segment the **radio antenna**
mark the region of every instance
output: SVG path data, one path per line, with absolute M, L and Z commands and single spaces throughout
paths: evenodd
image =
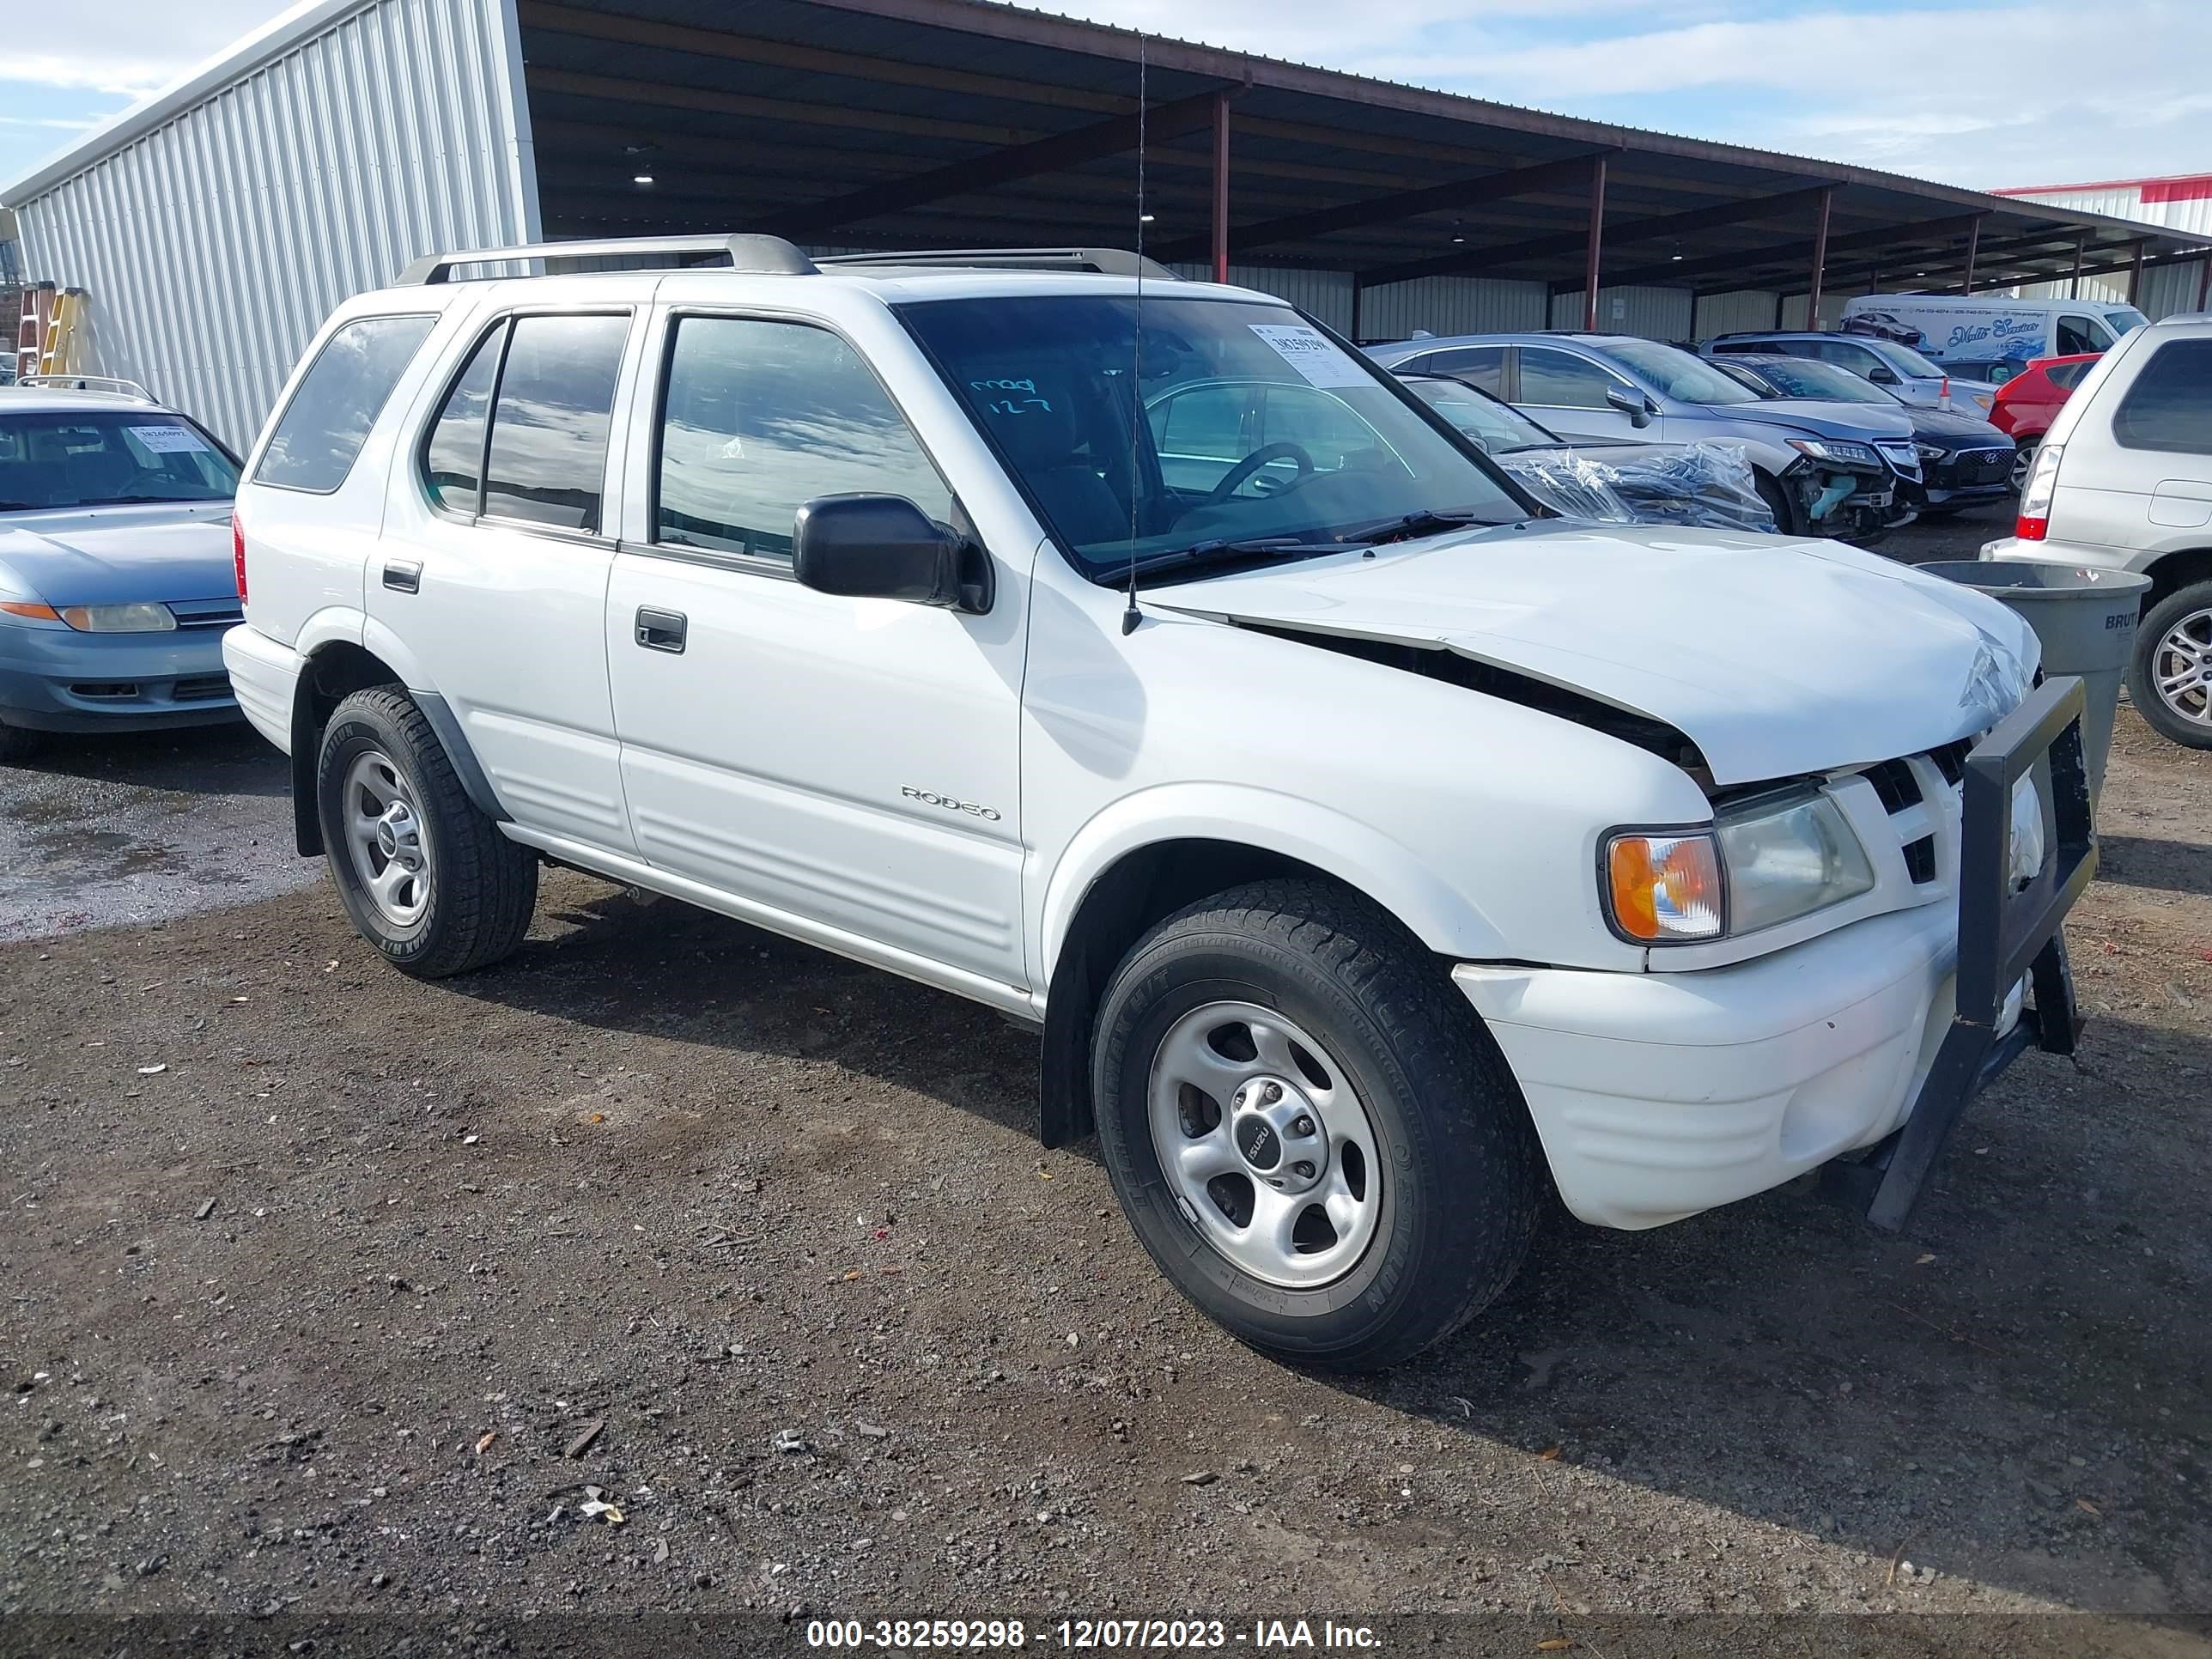
M 1142 349 L 1145 266 L 1143 253 L 1146 222 L 1147 75 L 1146 37 L 1140 33 L 1138 40 L 1139 106 L 1137 113 L 1136 267 L 1132 363 L 1129 386 L 1132 399 L 1128 478 L 1130 514 L 1126 602 L 1121 629 L 1125 636 L 1133 632 L 1142 620 L 1137 602 L 1139 434 L 1145 416 L 1140 383 Z

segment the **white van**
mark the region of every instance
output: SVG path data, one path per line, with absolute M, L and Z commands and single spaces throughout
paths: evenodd
M 1855 295 L 1845 303 L 1841 325 L 1845 332 L 1863 332 L 1908 343 L 1954 374 L 2001 383 L 2033 358 L 2106 351 L 2120 336 L 2148 321 L 2133 306 L 2090 299 L 2058 300 L 1906 294 Z

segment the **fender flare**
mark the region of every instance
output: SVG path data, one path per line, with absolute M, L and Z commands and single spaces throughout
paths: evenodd
M 1411 849 L 1378 828 L 1314 801 L 1249 785 L 1221 782 L 1186 782 L 1154 787 L 1120 798 L 1099 811 L 1068 841 L 1046 880 L 1033 938 L 1041 978 L 1048 982 L 1082 902 L 1101 876 L 1128 854 L 1164 842 L 1200 840 L 1243 845 L 1306 863 L 1358 891 L 1395 915 L 1431 950 L 1462 959 L 1504 955 L 1503 936 L 1469 896 L 1436 877 Z

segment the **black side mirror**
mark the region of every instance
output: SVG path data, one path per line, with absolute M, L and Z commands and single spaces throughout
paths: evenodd
M 1874 384 L 1887 386 L 1896 386 L 1899 383 L 1899 377 L 1893 371 L 1885 366 L 1877 366 L 1869 371 L 1867 378 Z
M 794 575 L 804 586 L 840 596 L 882 598 L 981 614 L 991 609 L 994 586 L 990 558 L 982 549 L 949 527 L 930 520 L 911 500 L 896 495 L 857 493 L 819 496 L 799 505 L 794 519 Z
M 1650 425 L 1656 412 L 1649 398 L 1639 392 L 1617 385 L 1608 386 L 1606 397 L 1610 406 L 1628 415 L 1632 425 L 1640 429 Z

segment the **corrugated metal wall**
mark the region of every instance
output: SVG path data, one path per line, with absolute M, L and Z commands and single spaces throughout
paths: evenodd
M 1633 334 L 1665 342 L 1688 339 L 1691 330 L 1691 295 L 1687 289 L 1647 287 L 1600 287 L 1598 297 L 1598 329 L 1602 331 Z M 1550 326 L 1561 329 L 1580 329 L 1584 322 L 1585 292 L 1578 289 L 1552 297 Z
M 1545 326 L 1547 288 L 1543 283 L 1457 276 L 1431 276 L 1374 288 L 1361 296 L 1358 336 L 1370 341 L 1405 338 L 1419 330 L 1440 336 L 1540 329 Z
M 2155 267 L 2145 270 L 2142 292 L 2135 303 L 2154 322 L 2168 316 L 2198 310 L 2204 264 L 2193 262 Z M 2082 278 L 2079 287 L 2080 296 L 2116 303 L 2127 302 L 2129 276 L 2124 273 Z M 2061 300 L 2071 297 L 2071 279 L 2027 285 L 2015 290 L 2019 297 Z
M 365 0 L 362 7 L 211 94 L 154 131 L 17 208 L 31 274 L 88 289 L 98 369 L 140 380 L 242 449 L 250 444 L 300 351 L 337 302 L 389 281 L 410 259 L 426 252 L 535 240 L 538 207 L 526 107 L 521 97 L 520 46 L 509 0 Z
M 1352 324 L 1352 276 L 1347 270 L 1231 264 L 1227 273 L 1230 283 L 1284 298 L 1340 332 L 1349 332 Z M 1212 268 L 1210 263 L 1174 263 L 1170 268 L 1190 280 L 1212 281 Z
M 2091 188 L 2042 191 L 2021 196 L 2020 199 L 2125 219 L 2212 237 L 2212 194 L 2179 191 L 2179 199 L 2146 201 L 2143 183 L 2121 183 Z M 2143 181 L 2156 184 L 2172 181 Z

